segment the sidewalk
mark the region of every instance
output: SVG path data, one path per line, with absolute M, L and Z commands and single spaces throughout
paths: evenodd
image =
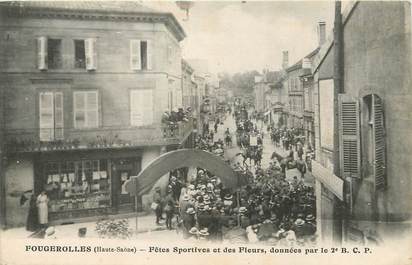
M 100 238 L 95 230 L 97 221 L 98 220 L 94 221 L 79 223 L 64 225 L 54 225 L 56 238 L 78 238 L 78 232 L 79 228 L 86 228 L 87 230 L 85 238 Z M 144 233 L 154 231 L 162 231 L 167 229 L 163 221 L 160 226 L 155 224 L 155 215 L 153 214 L 143 216 L 138 216 L 138 233 Z M 0 230 L 1 237 L 6 238 L 20 239 L 27 238 L 34 233 L 26 230 L 24 226 L 19 228 L 13 228 L 1 231 Z M 116 219 L 114 220 L 127 219 L 128 221 L 130 230 L 135 234 L 136 222 L 136 217 L 130 217 L 124 218 L 120 215 L 108 219 Z

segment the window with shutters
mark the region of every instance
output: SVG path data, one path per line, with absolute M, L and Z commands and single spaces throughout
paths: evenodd
M 86 59 L 85 44 L 85 40 L 74 40 L 74 53 L 75 57 L 74 66 L 75 68 L 84 69 L 86 68 Z
M 62 40 L 60 39 L 47 39 L 47 63 L 48 69 L 61 69 L 63 64 L 62 61 Z
M 85 46 L 85 54 L 86 68 L 88 71 L 92 71 L 97 69 L 97 40 L 94 38 L 89 38 L 84 41 Z
M 153 89 L 134 89 L 130 91 L 130 122 L 131 126 L 142 126 L 149 125 L 153 124 Z
M 99 118 L 98 111 L 98 91 L 77 91 L 73 93 L 74 101 L 73 105 L 74 107 L 74 127 L 79 129 L 84 128 L 98 128 L 98 116 Z
M 152 68 L 152 42 L 149 40 L 131 40 L 130 43 L 130 61 L 131 69 L 134 70 L 151 70 Z
M 339 94 L 339 121 L 340 153 L 341 175 L 343 178 L 349 177 L 354 177 L 358 178 L 361 177 L 360 166 L 360 135 L 359 112 L 359 104 L 357 100 L 345 94 Z
M 366 178 L 373 178 L 375 183 L 375 190 L 382 190 L 386 185 L 386 152 L 385 135 L 384 114 L 382 98 L 375 94 L 371 94 L 363 97 L 361 101 L 361 132 L 362 148 L 361 152 L 362 156 L 362 176 Z
M 41 92 L 39 95 L 39 135 L 40 141 L 49 141 L 60 140 L 64 138 L 64 128 L 63 105 L 63 92 Z

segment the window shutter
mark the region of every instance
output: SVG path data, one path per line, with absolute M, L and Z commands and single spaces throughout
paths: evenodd
M 130 115 L 131 121 L 130 121 L 132 126 L 142 126 L 143 124 L 143 118 L 142 113 L 143 115 L 142 106 L 142 99 L 140 94 L 138 90 L 131 90 L 130 93 L 130 111 L 131 111 Z
M 83 92 L 74 92 L 74 127 L 77 128 L 81 128 L 85 126 L 86 125 L 85 110 L 86 107 L 85 96 Z
M 375 186 L 375 190 L 382 190 L 386 185 L 386 150 L 385 137 L 384 116 L 384 112 L 382 99 L 376 95 L 373 95 L 373 123 L 374 160 L 375 158 L 374 164 Z
M 130 43 L 130 65 L 132 70 L 141 70 L 141 57 L 140 40 L 131 40 Z
M 55 99 L 54 106 L 54 126 L 55 130 L 54 131 L 55 135 L 55 139 L 59 140 L 64 139 L 64 130 L 63 105 L 63 93 L 61 92 L 56 92 L 54 95 L 54 101 Z
M 151 89 L 145 89 L 147 90 L 143 90 L 143 107 L 143 112 L 144 116 L 143 120 L 145 125 L 151 125 L 153 122 L 153 90 Z
M 86 121 L 87 127 L 91 127 L 93 128 L 98 127 L 98 94 L 95 90 L 91 92 L 86 92 Z
M 94 38 L 90 38 L 85 40 L 85 49 L 86 65 L 86 69 L 89 70 L 96 70 L 97 66 L 97 58 L 96 43 L 96 39 Z
M 147 40 L 146 43 L 147 41 L 147 70 L 152 70 L 153 56 L 153 44 L 151 40 Z
M 46 70 L 47 68 L 47 38 L 45 37 L 41 37 L 37 38 L 37 43 L 38 61 L 38 69 L 41 70 Z
M 347 177 L 360 178 L 360 135 L 359 126 L 360 128 L 359 119 L 359 104 L 357 100 L 345 94 L 339 94 L 339 135 L 340 145 L 339 143 L 340 151 L 340 169 L 342 177 Z
M 51 92 L 43 92 L 39 94 L 39 128 L 40 130 L 39 135 L 40 141 L 50 141 L 54 139 L 54 106 L 53 93 Z

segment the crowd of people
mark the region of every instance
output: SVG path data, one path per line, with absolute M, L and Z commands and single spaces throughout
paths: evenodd
M 178 130 L 179 124 L 180 123 L 184 122 L 188 122 L 191 117 L 192 119 L 192 111 L 191 107 L 189 107 L 185 110 L 181 107 L 173 109 L 174 110 L 169 111 L 167 108 L 162 115 L 161 122 L 161 123 L 163 127 L 163 131 L 164 137 L 171 137 L 175 136 Z
M 291 180 L 287 179 L 280 160 L 274 158 L 265 170 L 260 163 L 255 163 L 255 169 L 247 165 L 236 162 L 231 165 L 243 180 L 241 185 L 237 187 L 225 187 L 221 178 L 199 167 L 184 178 L 184 174 L 171 174 L 166 197 L 162 197 L 159 190 L 155 191 L 154 202 L 159 206 L 155 209 L 158 223 L 166 212 L 166 227 L 171 229 L 175 228 L 182 233 L 184 238 L 191 240 L 214 240 L 230 242 L 259 242 L 271 245 L 290 246 L 306 246 L 316 242 L 315 204 L 314 187 L 304 185 L 301 178 L 295 177 Z M 222 155 L 215 150 L 225 149 L 222 139 L 214 140 L 210 132 L 196 138 L 196 148 Z M 243 135 L 247 134 L 250 140 L 251 135 L 260 135 L 260 141 L 263 137 L 263 132 L 258 131 L 256 125 L 249 119 L 240 116 L 236 120 L 237 128 Z M 250 145 L 242 143 L 240 147 L 245 150 L 250 150 L 251 146 L 260 152 L 263 148 L 262 142 Z M 172 221 L 175 216 L 177 221 L 175 226 Z

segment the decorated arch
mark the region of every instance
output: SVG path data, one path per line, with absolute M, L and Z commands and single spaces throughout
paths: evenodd
M 184 167 L 199 167 L 204 169 L 219 177 L 225 187 L 230 188 L 237 187 L 243 184 L 244 181 L 241 180 L 236 173 L 224 160 L 212 153 L 197 149 L 178 149 L 180 150 L 171 151 L 160 156 L 148 164 L 138 175 L 134 180 L 127 183 L 126 186 L 126 190 L 135 190 L 134 194 L 142 195 L 150 191 L 155 184 L 162 176 L 171 171 Z

